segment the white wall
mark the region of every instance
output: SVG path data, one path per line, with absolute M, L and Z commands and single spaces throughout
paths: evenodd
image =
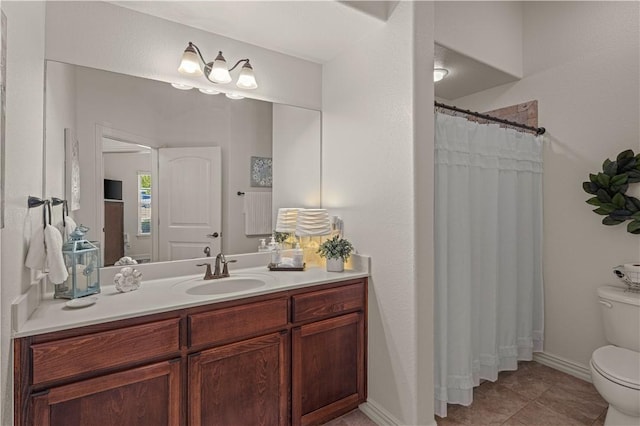
M 102 2 L 51 2 L 47 4 L 46 58 L 59 61 L 169 82 L 177 82 L 204 87 L 213 87 L 202 77 L 195 79 L 180 75 L 177 71 L 181 56 L 189 41 L 198 45 L 208 59 L 221 50 L 229 61 L 235 58 L 250 58 L 259 83 L 259 89 L 251 92 L 251 96 L 258 99 L 319 109 L 321 104 L 321 66 L 314 63 L 154 17 Z M 239 91 L 233 85 L 226 89 L 222 84 L 221 89 Z
M 7 51 L 7 72 L 5 162 L 4 178 L 5 184 L 5 227 L 2 231 L 1 268 L 1 317 L 0 367 L 2 403 L 0 424 L 13 425 L 13 373 L 11 331 L 11 302 L 30 287 L 30 273 L 23 265 L 30 225 L 37 226 L 41 223 L 41 208 L 28 214 L 27 195 L 42 196 L 43 164 L 42 140 L 44 120 L 43 114 L 44 58 L 44 35 L 45 7 L 43 2 L 16 2 L 2 1 L 2 7 L 7 17 L 8 42 Z
M 544 226 L 545 336 L 545 352 L 587 366 L 593 350 L 605 343 L 596 291 L 597 286 L 616 283 L 610 268 L 621 263 L 640 260 L 638 236 L 627 233 L 624 225 L 608 228 L 584 201 L 591 196 L 582 190 L 582 182 L 588 179 L 588 174 L 597 172 L 605 158 L 613 158 L 624 149 L 640 150 L 640 94 L 639 77 L 640 4 L 636 2 L 537 2 L 524 4 L 524 40 L 525 76 L 521 81 L 455 100 L 456 105 L 474 110 L 488 110 L 535 99 L 539 100 L 539 124 L 547 129 L 544 157 Z
M 151 258 L 152 250 L 152 239 L 150 235 L 146 236 L 142 236 L 138 235 L 138 208 L 139 204 L 138 195 L 138 171 L 144 171 L 151 172 L 152 168 L 152 157 L 150 152 L 146 153 L 103 153 L 104 179 L 122 180 L 122 197 L 124 204 L 124 233 L 129 234 L 129 247 L 125 247 L 125 255 L 135 257 L 147 257 Z M 157 194 L 152 193 L 152 197 Z
M 273 218 L 274 228 L 276 223 L 278 208 L 287 207 L 318 208 L 321 202 L 321 113 L 317 111 L 284 105 L 273 105 L 273 136 L 274 188 L 280 188 L 273 191 L 273 205 L 274 211 Z
M 75 67 L 57 63 L 53 67 L 46 69 L 45 118 L 46 122 L 45 126 L 46 138 L 48 144 L 45 150 L 45 197 L 52 197 L 65 198 L 65 176 L 62 168 L 65 163 L 65 128 L 76 129 L 76 98 Z M 55 212 L 61 216 L 61 212 Z
M 323 66 L 323 206 L 340 215 L 345 220 L 345 236 L 353 242 L 358 251 L 373 256 L 372 273 L 369 289 L 368 395 L 370 403 L 382 408 L 404 424 L 433 424 L 433 382 L 419 385 L 417 378 L 420 371 L 432 369 L 432 319 L 428 314 L 418 319 L 418 310 L 431 311 L 433 280 L 429 273 L 433 252 L 421 245 L 416 252 L 416 221 L 433 222 L 433 213 L 423 201 L 433 195 L 433 184 L 431 180 L 423 186 L 422 177 L 434 174 L 431 154 L 422 162 L 415 159 L 416 145 L 422 145 L 428 151 L 433 149 L 433 90 L 414 84 L 414 76 L 430 75 L 433 64 L 433 4 L 400 2 L 383 29 L 363 39 L 351 49 Z M 428 336 L 419 346 L 425 352 L 418 353 L 418 334 Z M 426 48 L 418 60 L 414 58 L 414 48 Z M 417 183 L 414 162 L 423 168 Z M 426 212 L 424 217 L 416 218 L 414 212 Z M 418 285 L 426 299 L 419 298 Z M 428 111 L 425 116 L 416 115 Z
M 435 3 L 435 41 L 439 44 L 517 77 L 523 77 L 523 52 L 522 41 L 523 29 L 522 18 L 524 2 L 512 1 L 439 1 Z M 545 20 L 537 22 L 539 26 L 545 27 Z

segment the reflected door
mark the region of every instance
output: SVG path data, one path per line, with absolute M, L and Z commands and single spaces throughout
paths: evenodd
M 159 235 L 159 260 L 163 261 L 204 257 L 203 249 L 209 246 L 213 256 L 221 251 L 221 151 L 219 147 L 204 147 L 200 148 L 159 148 L 159 208 L 160 212 Z

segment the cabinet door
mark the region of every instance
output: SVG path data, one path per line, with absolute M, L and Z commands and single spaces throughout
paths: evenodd
M 180 425 L 180 361 L 174 360 L 133 369 L 50 389 L 42 394 L 31 396 L 31 413 L 29 424 L 37 426 L 81 426 L 89 425 L 112 426 L 141 426 L 158 425 L 176 426 Z
M 354 313 L 301 326 L 292 330 L 292 425 L 318 424 L 355 408 L 365 399 L 364 386 L 364 322 L 362 313 Z
M 189 426 L 238 425 L 284 425 L 288 423 L 287 409 L 288 405 L 286 343 L 287 333 L 283 332 L 268 335 L 223 346 L 189 356 L 188 403 Z

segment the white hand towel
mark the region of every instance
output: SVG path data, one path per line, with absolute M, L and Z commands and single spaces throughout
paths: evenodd
M 49 280 L 54 284 L 62 284 L 68 277 L 68 272 L 66 268 L 62 251 L 62 247 L 63 243 L 61 234 L 56 228 L 48 224 L 44 230 L 44 234 L 46 246 L 46 256 L 49 273 Z
M 65 216 L 64 223 L 61 221 L 56 224 L 56 227 L 62 235 L 63 241 L 67 241 L 70 237 L 70 234 L 76 229 L 77 225 L 73 219 L 69 216 Z
M 25 266 L 35 271 L 37 276 L 39 271 L 44 271 L 46 263 L 46 254 L 45 247 L 44 230 L 42 226 L 37 226 L 31 236 L 28 251 L 25 261 Z

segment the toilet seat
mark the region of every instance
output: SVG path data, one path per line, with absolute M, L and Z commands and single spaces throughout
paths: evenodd
M 611 381 L 631 389 L 640 390 L 640 353 L 631 350 L 610 345 L 596 349 L 593 353 L 591 362 L 593 366 L 602 376 Z

